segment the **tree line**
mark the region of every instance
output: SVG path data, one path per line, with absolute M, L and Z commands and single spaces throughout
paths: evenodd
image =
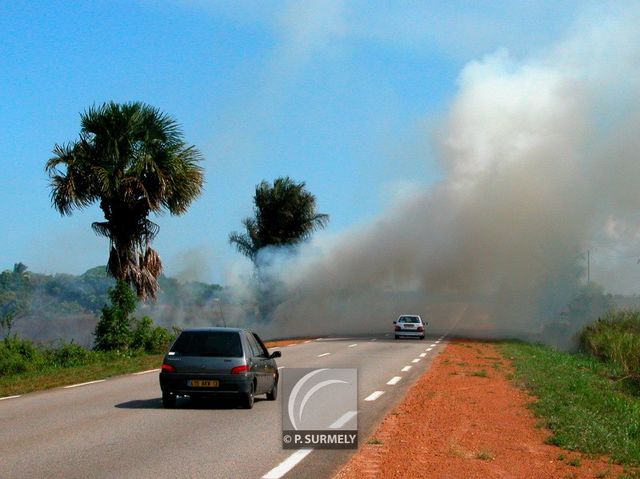
M 110 102 L 87 109 L 81 116 L 81 125 L 78 140 L 54 146 L 53 157 L 46 162 L 45 169 L 50 179 L 52 205 L 63 217 L 98 203 L 105 219 L 91 225 L 95 233 L 108 239 L 109 247 L 106 271 L 117 282 L 109 292 L 111 304 L 103 308 L 95 333 L 97 349 L 126 349 L 127 338 L 131 337 L 131 313 L 137 301 L 157 297 L 162 266 L 160 255 L 152 247 L 152 242 L 159 232 L 159 226 L 148 218 L 151 213 L 160 214 L 182 215 L 202 192 L 204 185 L 203 155 L 195 146 L 188 144 L 178 123 L 174 118 L 154 107 L 140 102 L 123 103 Z M 270 183 L 263 181 L 256 186 L 254 197 L 254 215 L 241 221 L 245 231 L 230 233 L 229 242 L 254 263 L 257 271 L 256 280 L 260 282 L 260 251 L 267 247 L 279 247 L 296 245 L 310 237 L 313 232 L 328 225 L 328 215 L 317 212 L 315 196 L 306 189 L 305 183 L 282 177 Z

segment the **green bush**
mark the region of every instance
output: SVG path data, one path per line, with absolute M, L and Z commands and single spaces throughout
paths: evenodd
M 131 346 L 134 349 L 142 350 L 148 353 L 161 353 L 167 350 L 170 344 L 175 338 L 175 334 L 173 334 L 166 329 L 160 326 L 154 326 L 152 319 L 145 316 L 140 321 L 136 321 L 135 327 L 133 331 Z
M 624 310 L 608 312 L 591 325 L 585 327 L 581 334 L 581 346 L 588 353 L 602 360 L 610 362 L 620 370 L 621 374 L 640 384 L 640 311 Z
M 131 315 L 135 310 L 137 298 L 127 283 L 119 280 L 114 288 L 109 289 L 109 295 L 112 306 L 105 306 L 102 310 L 101 318 L 96 326 L 95 333 L 95 350 L 106 351 L 117 350 L 122 351 L 128 349 L 132 340 L 132 334 L 130 326 L 131 319 Z
M 33 342 L 14 336 L 6 338 L 0 342 L 0 376 L 22 372 L 31 370 L 45 362 L 45 359 L 41 349 L 36 346 Z
M 97 358 L 97 354 L 77 344 L 71 342 L 69 343 L 62 343 L 58 347 L 46 350 L 47 363 L 51 366 L 62 367 L 60 368 L 84 365 L 91 362 Z

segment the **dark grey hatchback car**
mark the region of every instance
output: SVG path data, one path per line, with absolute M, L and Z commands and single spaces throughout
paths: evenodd
M 253 407 L 255 395 L 266 394 L 267 399 L 276 400 L 279 376 L 275 358 L 282 356 L 278 350 L 270 354 L 257 334 L 245 329 L 216 327 L 183 330 L 165 356 L 159 378 L 162 392 L 162 401 L 165 408 L 173 408 L 176 404 L 176 397 L 185 395 L 193 398 L 212 397 L 224 395 L 238 398 L 242 406 L 249 409 Z

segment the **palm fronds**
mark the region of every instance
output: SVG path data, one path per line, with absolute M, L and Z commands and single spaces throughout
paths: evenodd
M 108 270 L 116 279 L 127 281 L 135 286 L 140 297 L 155 296 L 161 265 L 158 254 L 148 246 L 158 233 L 160 227 L 147 219 L 151 212 L 159 214 L 165 210 L 174 215 L 184 214 L 191 203 L 201 194 L 204 181 L 203 170 L 197 163 L 203 159 L 198 149 L 184 142 L 181 129 L 175 120 L 158 109 L 142 103 L 119 103 L 109 102 L 99 106 L 92 106 L 81 115 L 80 137 L 76 142 L 55 146 L 52 157 L 46 164 L 45 169 L 50 178 L 52 204 L 62 215 L 70 215 L 74 209 L 82 209 L 98 201 L 107 221 L 93 223 L 92 228 L 96 233 L 111 240 Z

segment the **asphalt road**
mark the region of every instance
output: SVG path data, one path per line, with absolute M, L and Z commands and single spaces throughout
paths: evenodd
M 257 400 L 252 410 L 237 409 L 232 401 L 194 402 L 186 398 L 178 399 L 178 409 L 166 410 L 161 407 L 158 371 L 122 376 L 101 382 L 70 388 L 62 388 L 0 400 L 0 478 L 172 478 L 179 477 L 202 478 L 327 478 L 352 455 L 353 450 L 282 450 L 281 445 L 281 397 L 276 401 Z M 358 368 L 358 419 L 359 441 L 363 443 L 386 413 L 402 398 L 408 388 L 428 367 L 445 342 L 438 337 L 428 337 L 424 340 L 394 340 L 386 335 L 377 337 L 327 338 L 281 348 L 283 356 L 277 361 L 280 367 L 337 368 Z

